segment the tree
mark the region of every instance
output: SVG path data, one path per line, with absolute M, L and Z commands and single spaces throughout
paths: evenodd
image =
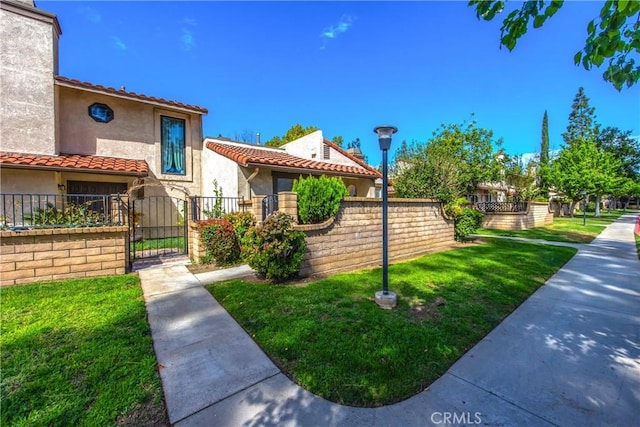
M 608 127 L 600 131 L 596 139 L 596 143 L 598 147 L 612 154 L 620 162 L 620 168 L 618 172 L 619 176 L 636 180 L 640 179 L 640 142 L 631 136 L 631 131 L 624 132 L 617 128 L 613 127 Z
M 569 123 L 566 132 L 561 135 L 566 144 L 570 145 L 577 141 L 590 140 L 594 140 L 598 132 L 598 124 L 596 123 L 595 108 L 589 105 L 589 99 L 584 92 L 583 87 L 579 87 L 578 91 L 575 96 L 572 105 L 572 110 L 569 116 Z
M 535 165 L 531 162 L 525 164 L 521 156 L 515 155 L 517 156 L 506 156 L 504 163 L 504 171 L 505 181 L 507 185 L 513 188 L 514 192 L 514 199 L 517 201 L 524 201 L 532 199 L 536 194 L 535 184 L 536 176 L 534 169 Z
M 339 135 L 332 138 L 332 143 L 333 143 L 338 146 L 342 147 L 343 139 L 343 137 Z
M 542 123 L 542 130 L 539 162 L 537 174 L 538 178 L 538 186 L 540 190 L 540 194 L 545 197 L 549 197 L 549 186 L 548 182 L 549 168 L 549 145 L 548 122 L 548 117 L 547 110 L 545 110 Z
M 575 141 L 572 145 L 564 146 L 552 166 L 552 180 L 558 192 L 571 199 L 571 212 L 572 216 L 575 205 L 582 197 L 582 191 L 596 195 L 596 217 L 600 214 L 599 209 L 600 199 L 603 194 L 612 192 L 620 182 L 617 173 L 619 163 L 612 154 L 599 148 L 594 141 L 587 140 Z
M 361 147 L 361 142 L 359 137 L 356 137 L 356 138 L 347 144 L 347 150 L 352 149 L 359 151 L 362 156 L 363 161 L 368 164 L 368 159 L 367 155 L 364 154 Z
M 398 196 L 412 198 L 438 198 L 444 203 L 448 203 L 465 194 L 476 190 L 478 184 L 482 182 L 490 182 L 498 180 L 501 167 L 496 158 L 493 146 L 501 143 L 493 141 L 493 133 L 488 130 L 476 127 L 473 121 L 464 126 L 455 124 L 443 125 L 435 131 L 433 137 L 425 144 L 405 145 L 400 149 L 405 151 L 402 158 L 395 157 L 403 161 L 403 167 L 398 167 L 393 185 Z
M 278 147 L 287 143 L 303 137 L 318 130 L 318 128 L 314 126 L 310 126 L 305 128 L 299 124 L 295 124 L 281 137 L 277 136 L 265 142 L 264 146 Z
M 633 55 L 640 53 L 640 2 L 623 0 L 617 1 L 608 0 L 603 3 L 599 16 L 589 22 L 587 26 L 587 36 L 584 47 L 574 55 L 574 65 L 581 65 L 588 71 L 593 66 L 599 67 L 608 59 L 608 65 L 603 75 L 604 80 L 609 81 L 619 92 L 625 84 L 629 88 L 640 79 L 640 65 L 636 65 Z M 552 17 L 565 3 L 561 0 L 536 0 L 523 2 L 521 8 L 511 11 L 504 20 L 501 29 L 500 45 L 507 47 L 510 51 L 514 49 L 518 40 L 527 32 L 530 20 L 533 19 L 533 28 L 542 27 L 547 19 Z M 475 7 L 477 17 L 489 21 L 504 10 L 505 2 L 501 0 L 471 0 L 467 5 Z

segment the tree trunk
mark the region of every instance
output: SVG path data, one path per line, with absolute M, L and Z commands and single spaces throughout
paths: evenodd
M 595 217 L 600 217 L 600 205 L 601 195 L 599 194 L 596 195 L 595 208 Z
M 574 218 L 574 214 L 575 206 L 577 202 L 576 200 L 572 200 L 570 206 L 570 217 Z

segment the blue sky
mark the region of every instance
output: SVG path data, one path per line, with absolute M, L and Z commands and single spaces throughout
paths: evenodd
M 490 22 L 480 21 L 466 2 L 61 2 L 39 0 L 35 4 L 42 9 L 57 14 L 63 31 L 60 41 L 60 74 L 68 77 L 206 107 L 209 111 L 203 123 L 205 136 L 238 136 L 259 131 L 263 142 L 284 132 L 295 123 L 321 128 L 328 139 L 341 134 L 346 143 L 359 137 L 372 165 L 381 159 L 373 127 L 388 123 L 400 129 L 393 139 L 392 151 L 403 141 L 426 141 L 441 123 L 460 123 L 474 117 L 479 127 L 491 129 L 510 155 L 538 151 L 544 110 L 548 110 L 551 148 L 559 148 L 578 86 L 583 86 L 601 124 L 640 134 L 640 85 L 619 92 L 602 80 L 602 70 L 587 71 L 573 64 L 573 55 L 584 46 L 587 22 L 597 16 L 602 2 L 569 2 L 540 29 L 530 29 L 512 52 L 498 46 L 502 18 Z

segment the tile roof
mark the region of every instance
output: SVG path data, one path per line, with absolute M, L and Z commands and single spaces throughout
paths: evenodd
M 114 95 L 141 101 L 164 105 L 171 107 L 183 109 L 203 114 L 207 114 L 208 110 L 203 107 L 197 106 L 155 97 L 128 91 L 124 89 L 117 89 L 100 85 L 96 85 L 88 82 L 83 82 L 75 79 L 71 79 L 61 76 L 55 76 L 55 82 L 61 85 L 75 88 L 101 92 L 108 95 Z
M 339 146 L 324 138 L 323 143 L 327 145 L 358 164 L 367 169 L 376 172 L 381 178 L 382 174 L 374 168 L 362 160 L 356 157 Z
M 45 169 L 58 170 L 78 170 L 92 172 L 98 172 L 116 174 L 142 176 L 147 176 L 149 171 L 148 164 L 143 160 L 137 160 L 87 155 L 68 154 L 52 155 L 29 154 L 0 152 L 0 166 L 4 167 L 17 168 Z
M 243 166 L 269 166 L 286 169 L 307 170 L 310 172 L 317 171 L 337 175 L 359 176 L 376 178 L 380 175 L 377 171 L 367 168 L 359 166 L 352 166 L 306 159 L 294 156 L 281 149 L 250 145 L 208 141 L 206 145 L 207 148 L 234 161 Z

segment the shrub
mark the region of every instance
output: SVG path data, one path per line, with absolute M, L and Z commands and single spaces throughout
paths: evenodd
M 237 236 L 239 242 L 241 242 L 247 232 L 251 227 L 255 226 L 256 222 L 254 215 L 250 212 L 235 212 L 233 213 L 228 213 L 223 216 L 223 219 L 228 220 L 232 224 Z
M 341 202 L 349 193 L 343 181 L 337 177 L 327 177 L 323 175 L 319 179 L 312 176 L 295 180 L 292 190 L 297 193 L 298 209 L 298 216 L 301 224 L 318 223 L 322 222 L 332 217 L 337 213 Z
M 484 217 L 483 213 L 475 209 L 468 207 L 464 207 L 461 214 L 455 221 L 455 240 L 462 241 L 470 234 L 475 233 L 482 223 Z
M 443 207 L 445 214 L 449 217 L 454 219 L 455 223 L 455 239 L 458 241 L 462 241 L 469 235 L 476 232 L 481 225 L 484 217 L 483 213 L 466 205 L 468 204 L 466 198 L 459 198 L 448 204 Z
M 292 276 L 298 272 L 303 259 L 306 248 L 305 236 L 302 232 L 293 229 L 293 219 L 290 215 L 280 212 L 276 212 L 271 215 L 260 225 L 250 228 L 245 237 L 242 250 L 243 260 L 261 275 L 272 281 L 282 281 Z
M 241 249 L 232 223 L 226 220 L 207 220 L 200 222 L 200 230 L 201 238 L 206 250 L 206 255 L 202 257 L 200 261 L 204 263 L 209 263 L 213 260 L 219 265 L 226 265 L 236 263 L 240 258 Z

